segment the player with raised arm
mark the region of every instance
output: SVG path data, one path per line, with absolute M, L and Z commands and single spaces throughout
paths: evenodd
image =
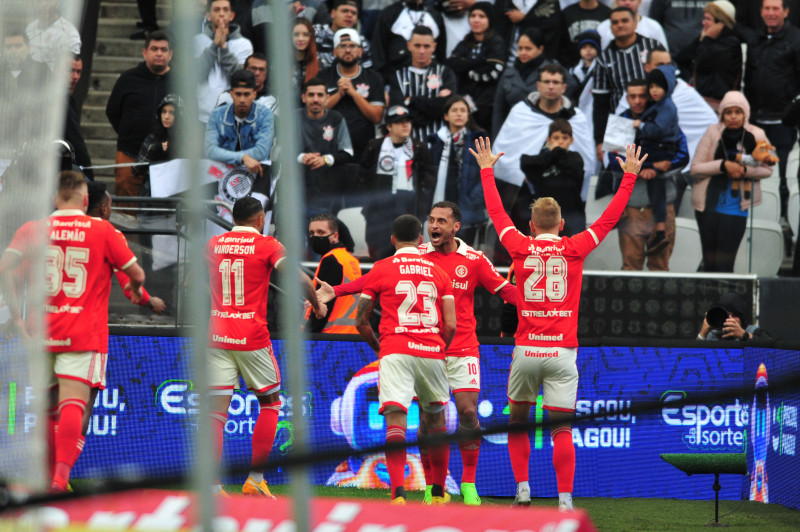
M 60 174 L 55 202 L 57 210 L 44 220 L 28 222 L 20 227 L 0 260 L 0 276 L 11 316 L 22 333 L 27 335 L 27 327 L 21 316 L 16 282 L 11 277 L 20 264 L 26 263 L 39 252 L 38 247 L 42 245 L 45 262 L 46 328 L 44 343 L 51 355 L 51 365 L 58 387 L 57 409 L 52 412 L 48 427 L 53 443 L 55 461 L 51 491 L 66 491 L 82 430 L 82 420 L 93 388 L 104 388 L 107 357 L 107 314 L 111 275 L 115 269 L 122 270 L 129 278 L 126 289 L 133 293 L 136 301 L 145 276 L 123 235 L 107 221 L 87 216 L 88 192 L 84 177 L 77 172 L 67 171 Z
M 517 230 L 504 210 L 495 184 L 493 166 L 504 153 L 492 154 L 489 139 L 478 138 L 471 152 L 479 164 L 487 209 L 501 241 L 513 259 L 517 282 L 518 300 L 517 309 L 519 322 L 508 384 L 510 411 L 509 426 L 525 425 L 529 422 L 531 406 L 536 404 L 539 388 L 543 385 L 543 409 L 548 410 L 553 444 L 553 459 L 559 495 L 559 510 L 573 509 L 572 494 L 575 466 L 575 453 L 571 430 L 571 420 L 574 415 L 579 375 L 576 363 L 578 314 L 584 261 L 614 227 L 626 206 L 642 163 L 647 156 L 640 158 L 641 148 L 629 144 L 625 161 L 617 158 L 625 173 L 619 189 L 602 215 L 587 229 L 572 237 L 559 237 L 557 233 L 565 227 L 559 205 L 552 197 L 538 198 L 531 207 L 531 236 L 526 236 Z M 530 441 L 528 431 L 514 430 L 508 434 L 508 449 L 517 487 L 514 505 L 530 505 L 529 473 Z
M 450 399 L 445 364 L 445 353 L 453 338 L 456 327 L 456 315 L 451 278 L 441 269 L 421 254 L 418 247 L 422 242 L 422 224 L 413 215 L 403 215 L 394 220 L 391 240 L 396 249 L 394 256 L 376 262 L 371 273 L 366 279 L 357 311 L 356 326 L 364 339 L 379 355 L 379 411 L 386 419 L 386 444 L 405 443 L 408 409 L 416 395 L 429 435 L 442 434 L 446 431 L 444 409 Z M 432 485 L 432 504 L 444 504 L 446 500 L 444 489 L 449 458 L 449 445 L 445 443 L 429 444 Z M 386 464 L 390 479 L 392 504 L 405 504 L 404 475 L 407 451 L 403 448 L 386 450 Z M 377 300 L 381 301 L 380 342 L 368 321 Z
M 482 252 L 475 250 L 456 237 L 461 225 L 461 211 L 457 204 L 446 200 L 433 205 L 428 218 L 428 234 L 431 242 L 419 246 L 419 250 L 425 257 L 439 266 L 451 277 L 457 316 L 457 326 L 454 338 L 446 353 L 446 367 L 449 384 L 454 396 L 459 418 L 459 430 L 462 434 L 459 444 L 463 467 L 462 471 L 461 494 L 467 505 L 479 505 L 481 501 L 475 486 L 475 479 L 481 441 L 477 407 L 481 381 L 479 357 L 479 345 L 476 332 L 477 325 L 474 313 L 474 290 L 480 285 L 491 293 L 496 293 L 509 302 L 516 304 L 516 289 L 501 276 Z M 319 300 L 327 302 L 334 296 L 359 293 L 365 281 L 349 283 L 328 288 L 323 284 L 318 293 Z M 421 444 L 420 453 L 426 480 L 425 503 L 431 503 L 431 480 L 430 461 L 425 447 Z M 426 434 L 426 427 L 421 416 L 418 440 Z
M 245 197 L 235 202 L 232 213 L 234 225 L 231 231 L 211 238 L 207 245 L 206 256 L 210 279 L 211 307 L 208 344 L 209 350 L 212 425 L 219 459 L 221 459 L 224 430 L 233 391 L 241 374 L 247 386 L 258 398 L 260 411 L 252 433 L 251 471 L 242 489 L 245 495 L 273 497 L 263 476 L 263 466 L 267 461 L 274 442 L 281 404 L 279 394 L 281 381 L 279 366 L 272 349 L 267 323 L 267 295 L 271 271 L 276 268 L 283 274 L 284 248 L 276 238 L 262 234 L 265 223 L 265 214 L 260 201 L 252 197 Z M 318 318 L 327 315 L 326 305 L 318 303 L 311 279 L 300 271 L 301 281 L 305 284 L 311 306 Z M 218 483 L 214 488 L 216 493 L 225 494 Z

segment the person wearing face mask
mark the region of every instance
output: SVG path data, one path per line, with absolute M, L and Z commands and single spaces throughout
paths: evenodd
M 315 278 L 333 286 L 350 282 L 361 277 L 360 262 L 352 255 L 353 241 L 346 227 L 332 214 L 319 214 L 312 217 L 309 223 L 308 232 L 309 245 L 314 252 L 322 256 L 315 273 Z M 336 298 L 327 304 L 328 312 L 324 318 L 317 318 L 309 309 L 306 315 L 308 322 L 307 328 L 309 332 L 316 333 L 343 334 L 358 334 L 355 324 L 355 320 L 359 298 L 358 294 Z

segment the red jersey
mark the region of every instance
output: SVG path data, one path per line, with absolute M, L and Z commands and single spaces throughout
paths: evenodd
M 219 236 L 212 237 L 208 242 L 206 255 L 210 278 L 211 302 L 211 314 L 209 330 L 209 347 L 242 351 L 257 350 L 271 345 L 267 325 L 267 296 L 271 271 L 284 259 L 284 248 L 276 238 L 263 235 L 253 228 L 236 225 L 231 231 Z
M 450 277 L 442 269 L 426 258 L 421 257 L 418 249 L 409 247 L 398 250 L 394 256 L 376 262 L 369 275 L 364 277 L 365 283 L 361 297 L 381 301 L 380 340 L 380 356 L 391 354 L 405 354 L 426 358 L 445 359 L 445 343 L 442 337 L 443 299 L 454 297 Z
M 518 291 L 517 310 L 519 321 L 516 336 L 516 344 L 528 346 L 578 347 L 577 334 L 578 316 L 584 261 L 587 255 L 597 247 L 618 221 L 628 201 L 637 175 L 626 173 L 616 194 L 600 218 L 586 230 L 572 237 L 560 237 L 550 234 L 543 234 L 534 238 L 520 233 L 504 210 L 494 180 L 493 169 L 481 169 L 481 176 L 488 212 L 504 246 L 513 259 Z
M 50 352 L 71 352 L 86 351 L 107 352 L 108 322 L 108 302 L 111 278 L 114 269 L 125 269 L 136 261 L 123 235 L 107 221 L 87 216 L 81 210 L 59 210 L 43 221 L 28 222 L 18 229 L 7 251 L 19 253 L 25 260 L 41 234 L 42 224 L 46 225 L 48 244 L 45 249 L 45 293 L 48 299 L 45 305 L 47 332 L 45 344 Z
M 450 253 L 437 252 L 431 243 L 426 243 L 419 247 L 425 258 L 429 259 L 444 270 L 451 277 L 457 317 L 457 325 L 455 334 L 446 354 L 450 356 L 479 356 L 479 345 L 476 332 L 477 326 L 474 310 L 474 293 L 477 286 L 481 286 L 491 293 L 497 293 L 504 285 L 508 284 L 482 252 L 475 250 L 459 239 L 457 251 Z

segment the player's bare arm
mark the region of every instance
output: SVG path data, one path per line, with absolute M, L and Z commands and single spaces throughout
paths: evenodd
M 446 298 L 442 300 L 443 314 L 443 318 L 442 337 L 446 343 L 445 352 L 449 347 L 455 335 L 457 323 L 455 306 L 455 302 L 453 298 Z
M 317 283 L 319 287 L 316 291 L 316 296 L 319 301 L 326 304 L 332 300 L 336 298 L 335 292 L 333 287 L 328 283 L 316 277 L 314 279 Z
M 314 313 L 317 318 L 323 318 L 327 316 L 327 307 L 324 303 L 320 303 L 317 297 L 314 285 L 310 277 L 300 270 L 301 279 L 307 290 L 307 298 L 311 306 Z
M 122 270 L 129 278 L 129 281 L 123 289 L 131 292 L 131 297 L 130 299 L 132 303 L 137 304 L 141 301 L 142 294 L 141 289 L 145 279 L 145 274 L 143 269 L 135 262 L 134 262 Z
M 501 152 L 495 155 L 491 151 L 491 140 L 487 137 L 480 137 L 475 140 L 475 151 L 471 148 L 469 149 L 470 153 L 474 156 L 481 169 L 492 168 L 499 158 L 503 156 L 506 152 Z
M 624 161 L 619 157 L 616 158 L 622 170 L 626 173 L 630 173 L 638 175 L 641 169 L 642 164 L 647 158 L 647 153 L 641 158 L 641 146 L 637 146 L 634 144 L 628 144 L 626 150 L 626 157 Z
M 355 325 L 362 337 L 376 353 L 380 353 L 380 343 L 373 330 L 369 322 L 369 318 L 371 315 L 375 304 L 374 299 L 363 297 L 359 301 Z

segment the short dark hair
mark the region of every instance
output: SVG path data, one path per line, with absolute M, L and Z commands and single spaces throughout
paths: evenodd
M 628 87 L 638 87 L 640 86 L 647 87 L 647 83 L 645 79 L 643 78 L 633 78 L 626 83 L 626 92 Z
M 625 12 L 629 13 L 632 19 L 636 21 L 636 15 L 632 9 L 628 7 L 624 6 L 619 6 L 613 9 L 612 9 L 610 13 L 609 14 L 609 20 L 613 14 L 616 13 L 621 12 Z
M 221 1 L 219 0 L 207 0 L 207 5 L 206 12 L 209 12 L 213 3 L 216 1 Z M 225 0 L 223 1 L 228 1 L 232 11 L 234 6 L 232 0 Z
M 69 201 L 78 189 L 87 184 L 83 174 L 70 170 L 66 170 L 59 173 L 58 184 L 58 195 L 62 200 Z
M 567 72 L 565 68 L 558 63 L 554 62 L 555 63 L 549 63 L 541 67 L 539 75 L 541 79 L 541 73 L 546 72 L 553 74 L 557 74 L 561 75 L 562 83 L 565 83 L 566 81 Z
M 83 61 L 81 54 L 72 54 L 72 61 Z
M 307 92 L 308 87 L 315 86 L 322 86 L 327 88 L 326 82 L 319 77 L 312 77 L 304 82 L 303 87 L 303 93 Z
M 460 207 L 455 203 L 451 201 L 441 201 L 434 204 L 431 208 L 431 210 L 435 208 L 451 209 L 454 220 L 458 222 L 462 222 L 462 213 Z
M 98 209 L 99 209 L 106 197 L 107 191 L 107 187 L 105 183 L 98 181 L 93 181 L 88 184 L 88 200 L 87 213 L 90 213 Z
M 782 0 L 782 7 L 783 9 L 787 9 L 790 7 L 789 0 Z M 761 0 L 761 6 L 763 9 L 763 0 Z
M 568 120 L 561 118 L 552 121 L 550 125 L 548 131 L 548 136 L 552 136 L 552 134 L 556 132 L 560 132 L 572 137 L 573 133 L 572 127 Z
M 309 223 L 317 221 L 327 221 L 332 232 L 337 232 L 339 229 L 339 225 L 338 220 L 333 214 L 327 213 L 324 213 L 315 215 L 310 218 Z
M 434 37 L 433 31 L 429 27 L 422 25 L 416 25 L 412 30 L 410 40 L 415 34 L 418 35 Z
M 244 63 L 243 68 L 247 69 L 250 59 L 254 59 L 264 61 L 268 63 L 268 60 L 265 54 L 261 52 L 255 52 L 246 58 L 246 59 Z
M 144 44 L 144 48 L 147 49 L 152 41 L 165 41 L 170 45 L 170 36 L 164 31 L 158 30 L 147 33 Z
M 533 45 L 537 47 L 541 47 L 545 45 L 544 35 L 540 29 L 533 26 L 531 26 L 521 31 L 519 37 L 526 36 L 530 40 Z
M 418 240 L 421 234 L 422 229 L 422 225 L 418 218 L 410 214 L 404 214 L 395 219 L 392 226 L 392 231 L 396 241 L 405 242 L 414 242 Z
M 657 44 L 657 45 L 647 52 L 646 59 L 645 63 L 649 63 L 651 59 L 654 52 L 662 52 L 669 53 L 669 51 L 661 44 Z
M 264 212 L 262 202 L 251 196 L 247 196 L 236 201 L 232 211 L 233 222 L 240 225 L 249 221 L 260 212 Z

